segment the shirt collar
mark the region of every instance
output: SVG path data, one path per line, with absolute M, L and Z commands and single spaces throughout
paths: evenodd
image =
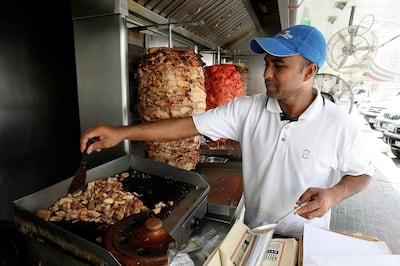
M 300 115 L 298 119 L 301 120 L 310 120 L 314 118 L 314 117 L 321 112 L 325 104 L 325 100 L 320 93 L 320 91 L 314 88 L 313 87 L 313 91 L 317 94 L 315 98 L 309 107 Z M 266 107 L 267 111 L 274 113 L 280 114 L 283 112 L 282 111 L 277 100 L 274 98 L 267 97 L 266 102 Z

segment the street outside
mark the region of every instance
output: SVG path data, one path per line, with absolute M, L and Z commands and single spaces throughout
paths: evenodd
M 363 191 L 347 199 L 342 202 L 332 210 L 331 229 L 336 231 L 375 237 L 386 242 L 394 254 L 400 254 L 400 232 L 398 229 L 398 221 L 400 221 L 400 159 L 396 158 L 392 153 L 389 145 L 383 142 L 381 132 L 371 129 L 363 116 L 359 114 L 357 108 L 353 108 L 352 115 L 361 126 L 365 144 L 368 148 L 372 161 L 376 168 L 376 172 L 369 186 Z
M 378 131 L 374 130 L 372 130 L 372 134 L 379 140 L 377 144 L 376 145 L 377 150 L 382 152 L 381 153 L 385 156 L 381 159 L 383 160 L 387 160 L 390 165 L 391 161 L 396 168 L 391 167 L 395 174 L 396 172 L 397 174 L 397 181 L 400 182 L 400 176 L 398 175 L 400 172 L 400 158 L 398 158 L 391 152 L 390 147 L 389 145 L 383 142 L 382 137 L 382 133 Z
M 391 183 L 395 183 L 400 184 L 400 158 L 397 158 L 391 151 L 390 146 L 383 141 L 382 136 L 383 136 L 382 132 L 375 130 L 370 127 L 365 119 L 359 113 L 357 108 L 353 108 L 352 114 L 355 119 L 360 122 L 363 133 L 364 131 L 365 145 L 367 146 L 373 161 L 377 170 L 381 172 Z

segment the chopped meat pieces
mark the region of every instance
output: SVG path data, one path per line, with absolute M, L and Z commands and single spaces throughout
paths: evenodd
M 154 214 L 158 214 L 160 213 L 162 208 L 166 206 L 167 206 L 164 202 L 160 202 L 156 204 L 155 205 L 153 210 L 152 210 Z
M 38 216 L 47 221 L 59 221 L 64 220 L 73 222 L 78 221 L 94 222 L 99 223 L 113 224 L 117 221 L 132 214 L 136 214 L 142 212 L 148 212 L 149 210 L 139 198 L 139 194 L 123 191 L 122 183 L 115 177 L 110 177 L 106 179 L 101 179 L 88 183 L 86 189 L 59 199 L 57 202 L 47 209 L 40 209 L 35 212 Z

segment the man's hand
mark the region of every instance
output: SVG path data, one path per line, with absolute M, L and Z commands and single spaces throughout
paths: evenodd
M 345 199 L 361 191 L 369 184 L 371 177 L 367 175 L 352 176 L 348 175 L 342 178 L 336 185 L 331 188 L 314 188 L 316 187 L 309 188 L 301 195 L 299 199 L 296 203 L 301 204 L 308 201 L 310 202 L 295 212 L 296 214 L 308 219 L 311 219 L 317 217 L 321 217 L 333 207 L 340 202 Z
M 327 212 L 334 206 L 338 203 L 337 195 L 333 190 L 335 188 L 322 189 L 324 188 L 308 188 L 302 195 L 296 203 L 300 204 L 304 202 L 309 201 L 308 203 L 298 210 L 297 209 L 296 214 L 301 216 L 307 219 L 311 219 L 317 217 L 321 217 Z
M 101 151 L 101 149 L 110 148 L 115 146 L 121 142 L 124 138 L 122 133 L 124 127 L 122 126 L 116 127 L 108 126 L 97 124 L 96 125 L 84 132 L 81 137 L 80 144 L 80 149 L 82 152 L 85 150 L 86 144 L 89 139 L 95 137 L 99 139 L 88 147 L 87 152 L 89 154 L 94 150 Z

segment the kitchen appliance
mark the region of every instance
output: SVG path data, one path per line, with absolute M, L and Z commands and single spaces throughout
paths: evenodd
M 121 157 L 109 162 L 96 167 L 87 171 L 87 182 L 117 174 L 132 169 L 151 175 L 162 177 L 179 182 L 187 183 L 192 187 L 183 198 L 179 200 L 169 214 L 162 220 L 164 228 L 173 238 L 176 242 L 178 247 L 183 244 L 194 230 L 207 211 L 207 199 L 209 190 L 209 186 L 205 180 L 196 172 L 184 170 L 167 165 L 158 163 L 150 159 L 132 154 Z M 48 222 L 36 216 L 35 212 L 36 210 L 50 207 L 53 203 L 66 194 L 73 177 L 14 201 L 15 217 L 16 222 L 22 227 L 25 234 L 30 236 L 31 239 L 54 246 L 63 253 L 68 254 L 80 261 L 84 261 L 88 262 L 92 265 L 120 265 L 116 258 L 106 249 L 101 244 L 91 241 L 71 230 L 50 222 Z M 58 265 L 62 265 L 62 260 Z M 45 252 L 41 249 L 41 253 Z

